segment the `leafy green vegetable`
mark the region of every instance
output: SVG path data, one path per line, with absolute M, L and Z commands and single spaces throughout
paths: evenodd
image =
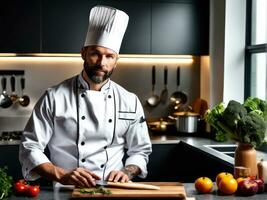
M 250 112 L 239 121 L 239 126 L 241 130 L 240 129 L 240 134 L 242 134 L 243 141 L 242 142 L 251 144 L 254 146 L 260 146 L 263 142 L 265 137 L 266 125 L 266 124 L 262 117 L 261 117 L 255 112 Z
M 236 128 L 239 120 L 247 114 L 247 110 L 238 102 L 233 100 L 230 100 L 225 110 L 222 114 L 222 117 L 223 119 L 230 128 Z
M 264 141 L 267 131 L 267 102 L 258 98 L 248 97 L 243 104 L 233 100 L 229 101 L 229 102 L 226 108 L 224 108 L 222 103 L 218 104 L 212 109 L 205 113 L 205 120 L 215 129 L 216 135 L 215 139 L 218 141 L 225 141 L 229 138 L 236 140 L 240 142 L 247 143 L 257 147 L 261 145 L 267 141 Z
M 98 186 L 100 187 L 92 188 L 84 188 L 80 189 L 80 193 L 94 194 L 98 194 L 97 193 L 109 195 L 113 193 L 111 191 L 107 189 L 102 186 Z
M 247 110 L 249 112 L 255 112 L 259 115 L 263 117 L 266 122 L 267 120 L 267 102 L 256 97 L 252 98 L 254 97 L 250 97 L 248 98 L 247 98 L 243 104 L 243 105 Z
M 0 199 L 2 199 L 8 197 L 12 191 L 12 177 L 8 176 L 6 172 L 7 168 L 8 167 L 3 167 L 5 168 L 0 168 Z
M 218 141 L 222 142 L 227 140 L 227 138 L 225 132 L 218 124 L 218 123 L 222 118 L 222 113 L 224 112 L 225 108 L 224 104 L 222 103 L 218 104 L 211 110 L 208 110 L 205 115 L 204 117 L 207 122 L 215 129 L 215 140 Z

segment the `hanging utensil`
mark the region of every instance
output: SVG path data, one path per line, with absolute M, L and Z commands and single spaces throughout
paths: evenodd
M 180 80 L 180 68 L 178 65 L 177 70 L 177 91 L 172 94 L 170 98 L 170 101 L 176 105 L 183 104 L 185 104 L 187 101 L 187 96 L 184 92 L 180 91 L 179 92 Z
M 0 96 L 0 106 L 3 108 L 7 108 L 11 106 L 12 105 L 12 101 L 8 95 L 6 91 L 6 84 L 7 82 L 6 77 L 2 77 L 1 81 L 2 89 L 2 94 Z
M 22 77 L 21 80 L 21 85 L 22 95 L 19 100 L 20 105 L 24 107 L 28 106 L 30 102 L 30 100 L 29 96 L 28 96 L 24 94 L 25 84 L 25 78 Z
M 18 97 L 19 96 L 15 93 L 16 79 L 14 75 L 12 76 L 11 76 L 10 80 L 11 88 L 11 92 L 10 99 L 11 99 L 13 103 L 17 101 Z
M 156 70 L 154 65 L 152 68 L 152 96 L 147 99 L 148 106 L 149 105 L 153 107 L 157 106 L 160 101 L 160 98 L 157 94 L 156 96 L 154 89 L 155 91 L 156 75 Z
M 168 96 L 167 82 L 168 78 L 168 69 L 166 65 L 164 68 L 164 89 L 161 93 L 161 94 L 160 98 L 162 103 L 165 104 L 167 102 Z

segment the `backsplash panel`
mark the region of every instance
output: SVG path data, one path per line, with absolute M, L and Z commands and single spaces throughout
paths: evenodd
M 6 109 L 0 108 L 0 131 L 22 130 L 26 123 L 36 102 L 48 87 L 55 85 L 64 80 L 80 73 L 83 67 L 83 62 L 81 58 L 77 57 L 0 57 L 0 70 L 25 70 L 26 87 L 25 87 L 24 93 L 31 97 L 31 104 L 27 107 L 22 107 L 17 103 Z M 129 63 L 127 60 L 119 61 L 111 79 L 130 91 L 136 93 L 144 107 L 145 114 L 147 118 L 163 117 L 167 115 L 168 102 L 165 104 L 160 103 L 157 107 L 151 107 L 146 104 L 146 99 L 152 95 L 151 74 L 152 66 L 156 65 L 156 79 L 155 92 L 158 96 L 164 88 L 163 76 L 164 66 L 168 66 L 168 83 L 167 87 L 169 96 L 174 92 L 177 91 L 176 82 L 176 70 L 177 66 L 181 66 L 181 78 L 179 90 L 181 90 L 188 94 L 188 104 L 191 104 L 194 99 L 200 96 L 200 66 L 199 57 L 194 57 L 193 63 L 178 63 L 166 61 L 167 62 L 149 62 L 140 60 L 132 63 L 129 57 Z M 21 92 L 19 79 L 16 79 L 16 92 L 21 96 Z M 8 79 L 7 90 L 9 94 L 11 90 L 10 87 L 9 75 Z

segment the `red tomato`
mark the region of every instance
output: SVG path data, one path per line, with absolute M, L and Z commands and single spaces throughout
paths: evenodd
M 14 185 L 14 189 L 15 193 L 21 195 L 21 194 L 25 194 L 28 189 L 28 185 L 23 184 L 25 183 L 20 182 L 16 182 Z
M 28 196 L 33 197 L 37 196 L 39 194 L 40 190 L 39 186 L 35 186 L 37 185 L 33 186 L 29 186 L 27 190 L 27 192 Z

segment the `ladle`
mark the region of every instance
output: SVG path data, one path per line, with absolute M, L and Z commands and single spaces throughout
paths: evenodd
M 149 104 L 150 106 L 154 107 L 158 105 L 160 101 L 160 98 L 157 94 L 156 96 L 154 89 L 155 91 L 156 75 L 156 70 L 154 65 L 152 68 L 152 96 L 147 99 L 148 106 Z
M 21 80 L 21 85 L 22 95 L 19 100 L 20 105 L 24 107 L 28 106 L 30 102 L 30 100 L 29 96 L 28 96 L 24 94 L 25 84 L 25 78 L 22 77 Z
M 2 94 L 0 96 L 0 106 L 3 108 L 7 108 L 11 106 L 12 105 L 12 101 L 8 95 L 6 91 L 6 84 L 7 82 L 6 77 L 2 77 L 1 81 L 2 89 Z

